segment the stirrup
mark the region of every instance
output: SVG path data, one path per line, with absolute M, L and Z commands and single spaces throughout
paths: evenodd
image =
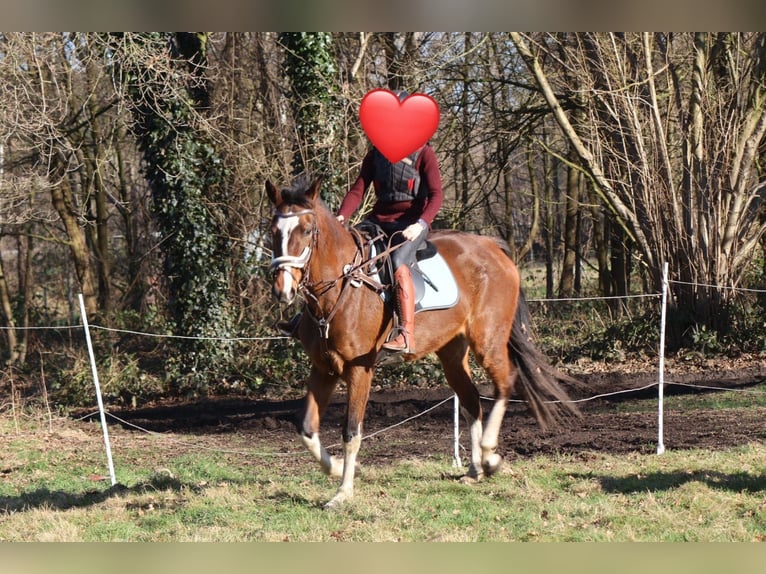
M 410 354 L 413 352 L 410 346 L 409 342 L 409 338 L 404 331 L 400 331 L 400 334 L 404 340 L 404 346 L 400 347 L 392 344 L 400 336 L 398 336 L 391 340 L 386 342 L 382 345 L 382 349 L 391 352 L 406 354 Z

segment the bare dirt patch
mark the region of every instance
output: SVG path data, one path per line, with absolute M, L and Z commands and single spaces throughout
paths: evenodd
M 576 453 L 593 451 L 617 454 L 631 452 L 650 453 L 656 451 L 658 435 L 657 411 L 652 409 L 657 400 L 657 371 L 618 373 L 594 372 L 578 376 L 586 384 L 571 398 L 580 399 L 608 395 L 580 403 L 582 418 L 555 429 L 542 431 L 523 404 L 511 403 L 504 420 L 499 451 L 508 459 L 544 453 Z M 250 435 L 261 444 L 266 441 L 278 449 L 297 448 L 295 418 L 301 402 L 300 398 L 281 400 L 255 400 L 236 397 L 206 399 L 193 402 L 160 404 L 145 408 L 112 412 L 128 423 L 155 432 L 187 433 L 209 445 L 228 446 L 236 434 L 238 444 Z M 367 436 L 375 434 L 364 442 L 362 454 L 365 464 L 438 454 L 451 454 L 453 439 L 453 407 L 450 388 L 402 388 L 371 393 L 365 424 Z M 696 448 L 719 449 L 766 439 L 766 408 L 742 409 L 696 409 L 688 413 L 665 409 L 664 445 L 673 449 Z M 670 372 L 665 376 L 668 382 L 739 389 L 747 389 L 766 380 L 766 367 L 756 361 L 715 370 L 684 368 L 685 374 Z M 339 444 L 344 412 L 344 396 L 339 393 L 328 409 L 322 424 L 323 441 L 327 444 Z M 709 390 L 669 384 L 665 396 L 682 393 L 703 393 Z M 627 406 L 640 402 L 649 407 L 637 412 Z M 461 444 L 467 444 L 466 429 L 461 419 Z M 491 387 L 481 387 L 483 396 L 491 396 Z M 125 432 L 137 432 L 133 426 L 125 426 Z M 443 400 L 443 405 L 428 411 Z M 633 391 L 648 386 L 645 390 Z

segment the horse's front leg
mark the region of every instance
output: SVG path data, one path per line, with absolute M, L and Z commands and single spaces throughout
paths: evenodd
M 334 457 L 331 457 L 319 439 L 319 431 L 321 418 L 338 381 L 338 376 L 322 373 L 313 366 L 307 382 L 308 391 L 305 399 L 303 412 L 300 421 L 300 431 L 301 439 L 312 455 L 319 463 L 324 473 L 336 477 L 341 477 L 343 468 L 343 461 Z
M 371 368 L 361 367 L 348 368 L 344 376 L 348 389 L 348 397 L 345 426 L 343 432 L 344 460 L 341 483 L 335 495 L 324 507 L 330 509 L 335 508 L 353 497 L 357 455 L 361 446 L 363 422 L 369 396 L 373 372 Z

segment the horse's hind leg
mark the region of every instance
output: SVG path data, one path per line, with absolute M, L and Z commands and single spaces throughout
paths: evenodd
M 494 403 L 487 420 L 481 440 L 481 462 L 484 473 L 488 476 L 498 471 L 502 462 L 502 457 L 496 452 L 500 430 L 510 397 L 518 375 L 518 370 L 511 360 L 507 348 L 507 343 L 495 336 L 486 347 L 482 347 L 483 352 L 479 353 L 477 347 L 473 348 L 480 363 L 487 372 L 494 383 L 495 389 Z
M 482 437 L 482 411 L 479 393 L 472 381 L 468 357 L 468 344 L 464 337 L 460 336 L 449 343 L 437 352 L 438 357 L 443 366 L 448 383 L 458 396 L 462 413 L 469 427 L 471 446 L 471 458 L 466 477 L 472 479 L 480 479 L 482 474 L 482 454 L 480 442 Z
M 299 429 L 302 440 L 312 455 L 319 463 L 322 469 L 326 474 L 337 477 L 341 476 L 343 468 L 343 461 L 329 455 L 319 438 L 319 430 L 321 417 L 338 382 L 337 375 L 323 374 L 313 366 L 307 382 L 308 389 L 305 399 L 303 412 L 299 422 Z
M 502 457 L 496 452 L 498 444 L 499 433 L 506 410 L 509 395 L 500 392 L 496 392 L 494 404 L 488 418 L 481 441 L 482 461 L 482 467 L 485 474 L 489 476 L 498 471 L 502 462 Z

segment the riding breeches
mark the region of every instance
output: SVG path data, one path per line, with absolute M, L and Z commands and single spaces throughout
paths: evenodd
M 403 244 L 393 252 L 391 256 L 394 270 L 398 269 L 401 265 L 413 266 L 416 261 L 416 251 L 423 246 L 426 240 L 427 234 L 425 229 L 412 241 L 406 240 L 401 232 L 411 223 L 392 222 L 394 223 L 384 223 L 376 222 L 387 236 L 391 238 L 390 245 L 393 246 Z

